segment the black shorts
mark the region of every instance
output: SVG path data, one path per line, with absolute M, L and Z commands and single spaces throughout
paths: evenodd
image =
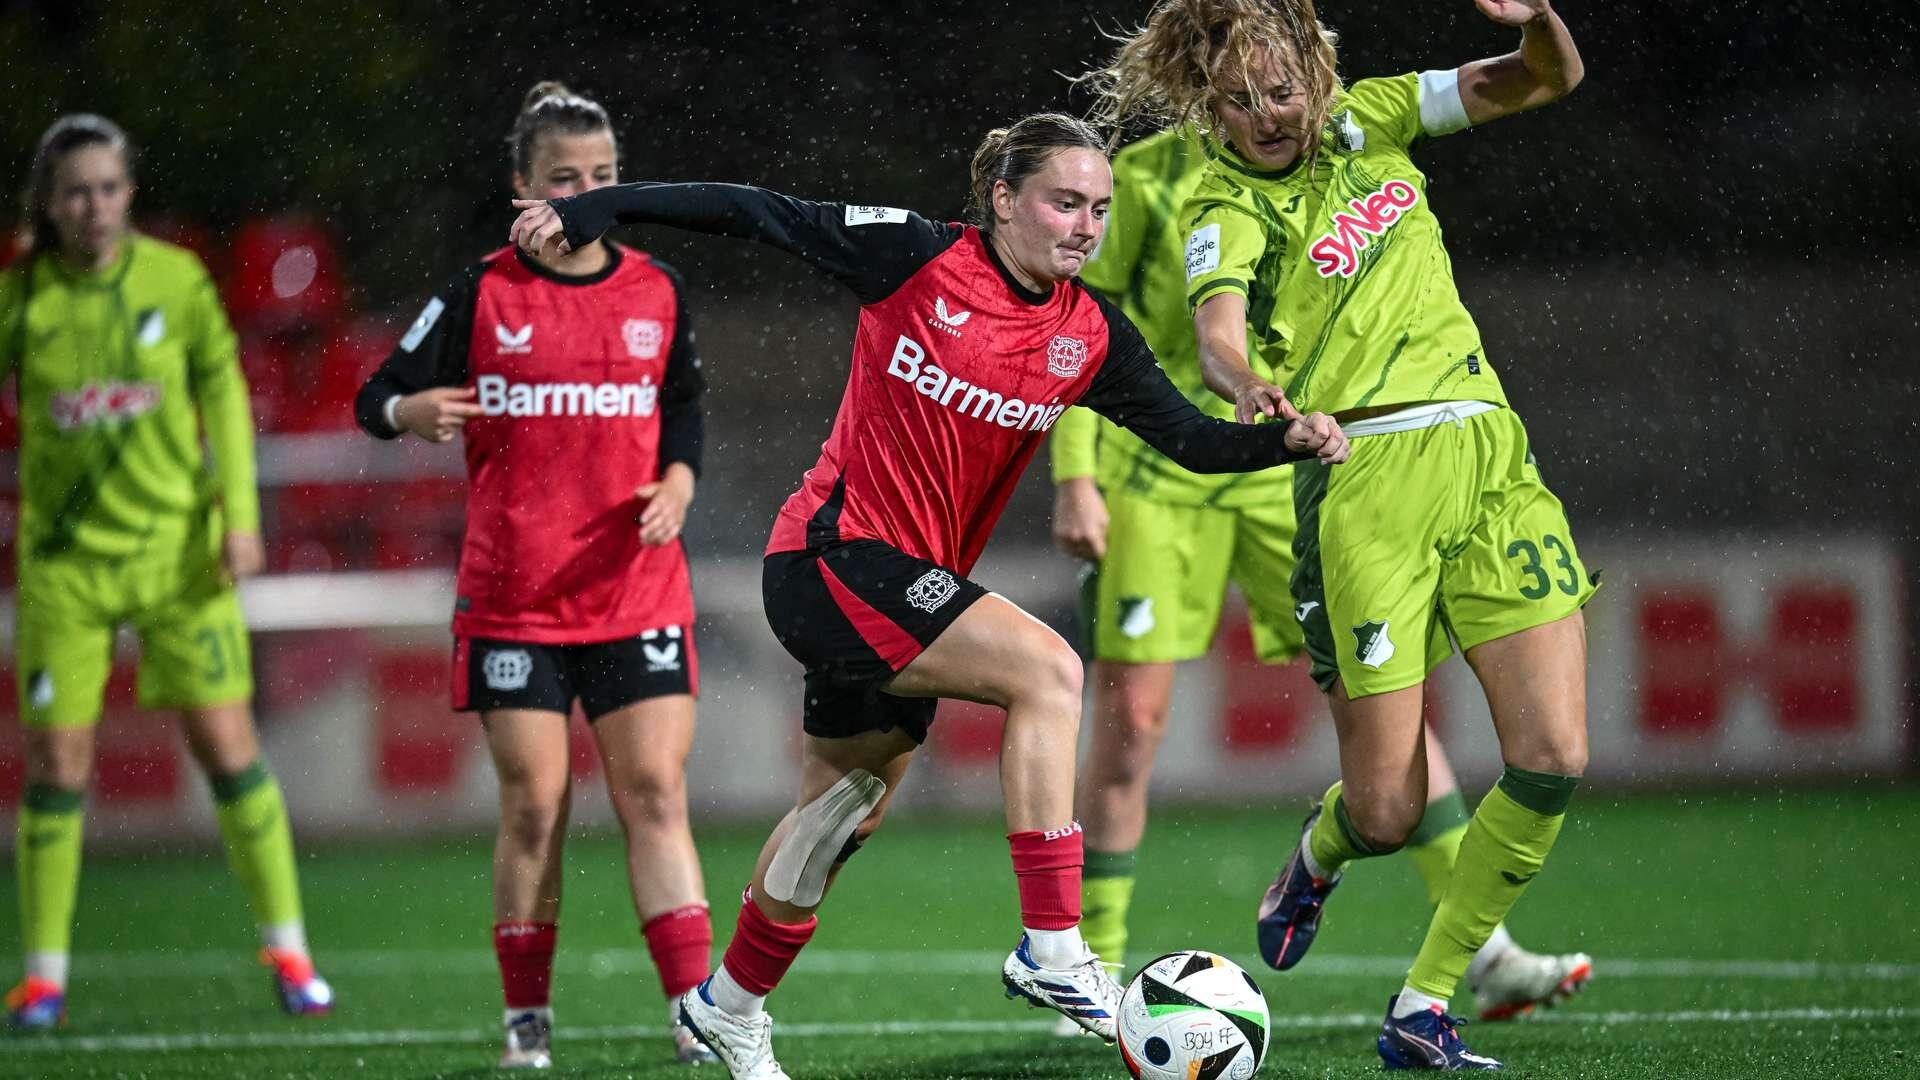
M 834 738 L 897 728 L 924 743 L 938 699 L 895 697 L 880 689 L 988 591 L 954 572 L 875 540 L 856 540 L 821 548 L 767 555 L 763 570 L 763 601 L 770 626 L 783 647 L 805 666 L 804 730 L 812 736 Z
M 594 644 L 556 645 L 456 636 L 452 683 L 453 708 L 457 711 L 489 711 L 499 709 L 528 709 L 570 713 L 576 696 L 588 721 L 643 700 L 665 696 L 698 694 L 698 664 L 691 628 L 670 626 L 622 639 Z

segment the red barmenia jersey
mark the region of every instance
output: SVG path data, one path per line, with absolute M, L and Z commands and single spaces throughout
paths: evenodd
M 1058 283 L 1042 293 L 1026 289 L 1005 269 L 980 230 L 885 207 L 812 202 L 733 184 L 640 184 L 604 188 L 553 203 L 574 245 L 590 242 L 615 221 L 659 223 L 765 242 L 806 259 L 849 287 L 862 303 L 849 383 L 820 458 L 779 512 L 767 553 L 814 548 L 849 539 L 875 539 L 965 575 L 975 563 L 1028 461 L 1066 408 L 1077 403 L 1102 413 L 1195 472 L 1246 471 L 1296 459 L 1284 446 L 1285 424 L 1241 425 L 1202 415 L 1165 377 L 1137 330 L 1120 311 L 1076 281 Z
M 472 386 L 485 413 L 464 425 L 464 449 L 471 484 L 453 627 L 455 634 L 552 644 L 593 643 L 694 620 L 689 575 L 682 543 L 646 547 L 639 539 L 637 488 L 658 478 L 666 465 L 679 460 L 698 470 L 703 428 L 700 400 L 704 385 L 677 273 L 643 253 L 609 244 L 609 265 L 582 278 L 556 274 L 508 247 L 461 273 L 430 301 L 397 347 L 361 390 L 355 407 L 360 426 L 381 439 L 398 436 L 386 413 L 390 399 L 435 386 Z

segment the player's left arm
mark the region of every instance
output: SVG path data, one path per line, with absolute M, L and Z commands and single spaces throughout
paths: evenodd
M 1583 79 L 1584 65 L 1568 29 L 1547 0 L 1473 0 L 1485 17 L 1503 25 L 1520 27 L 1522 34 L 1519 48 L 1509 54 L 1470 62 L 1457 70 L 1458 95 L 1467 121 L 1475 126 L 1556 101 L 1570 93 Z
M 659 477 L 637 488 L 636 495 L 645 505 L 640 517 L 642 543 L 651 545 L 667 544 L 680 534 L 694 493 L 701 464 L 704 440 L 704 416 L 702 401 L 706 387 L 683 283 L 676 271 L 654 260 L 673 282 L 676 306 L 674 342 L 668 356 L 660 393 Z
M 211 278 L 202 270 L 190 300 L 189 382 L 212 456 L 224 523 L 221 562 L 233 580 L 258 574 L 266 564 L 260 530 L 253 419 L 247 384 L 239 362 L 237 338 L 230 325 Z
M 1109 330 L 1108 354 L 1079 404 L 1105 416 L 1139 436 L 1148 445 L 1190 471 L 1203 474 L 1252 471 L 1288 462 L 1316 458 L 1329 465 L 1343 462 L 1348 454 L 1347 439 L 1333 418 L 1320 413 L 1263 424 L 1243 424 L 1205 415 L 1172 384 L 1135 326 L 1117 309 L 1100 299 Z

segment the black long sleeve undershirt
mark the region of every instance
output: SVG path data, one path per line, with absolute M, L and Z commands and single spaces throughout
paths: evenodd
M 1135 325 L 1114 305 L 1089 289 L 1105 315 L 1109 331 L 1108 355 L 1087 393 L 1076 404 L 1092 409 L 1142 438 L 1147 444 L 1187 470 L 1203 474 L 1252 471 L 1317 456 L 1313 453 L 1291 451 L 1284 441 L 1291 422 L 1269 422 L 1249 425 L 1212 417 L 1200 411 L 1168 379 Z

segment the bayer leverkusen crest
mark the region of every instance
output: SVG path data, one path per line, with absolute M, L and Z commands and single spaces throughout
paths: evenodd
M 1074 378 L 1080 373 L 1086 361 L 1087 351 L 1085 342 L 1080 339 L 1056 335 L 1048 344 L 1048 369 L 1051 374 L 1063 378 Z
M 648 319 L 628 319 L 622 327 L 623 340 L 631 357 L 638 359 L 654 359 L 659 356 L 665 330 L 659 321 Z

